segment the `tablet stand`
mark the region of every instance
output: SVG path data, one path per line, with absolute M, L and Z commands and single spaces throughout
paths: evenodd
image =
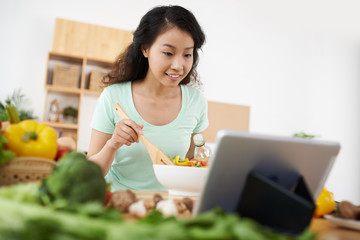
M 256 172 L 251 172 L 248 176 L 238 207 L 238 212 L 241 217 L 250 218 L 261 224 L 281 232 L 296 235 L 301 233 L 309 225 L 314 213 L 315 207 L 314 201 L 302 176 L 300 176 L 293 191 L 282 186 L 273 181 L 261 174 Z

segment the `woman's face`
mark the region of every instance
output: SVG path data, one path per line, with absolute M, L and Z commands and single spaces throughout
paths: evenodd
M 150 48 L 143 49 L 143 53 L 146 58 L 148 58 L 149 66 L 148 72 L 145 79 L 148 80 L 156 81 L 165 86 L 170 87 L 178 86 L 181 81 L 185 78 L 192 68 L 193 62 L 194 41 L 191 34 L 176 27 L 174 27 L 159 35 L 151 46 Z

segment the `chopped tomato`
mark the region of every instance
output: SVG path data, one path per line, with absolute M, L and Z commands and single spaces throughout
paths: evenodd
M 202 166 L 208 166 L 208 161 L 205 161 L 201 160 L 199 161 Z

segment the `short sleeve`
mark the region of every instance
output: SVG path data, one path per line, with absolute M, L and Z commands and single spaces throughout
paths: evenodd
M 207 128 L 209 124 L 208 117 L 208 106 L 207 101 L 205 97 L 202 93 L 198 92 L 198 104 L 196 104 L 197 108 L 198 108 L 197 110 L 199 113 L 199 120 L 194 130 L 194 133 L 198 133 L 202 132 Z
M 111 100 L 111 95 L 109 91 L 108 91 L 106 87 L 100 96 L 96 105 L 91 124 L 91 127 L 96 130 L 102 132 L 109 134 L 112 134 L 114 130 L 115 126 L 114 115 L 113 104 Z

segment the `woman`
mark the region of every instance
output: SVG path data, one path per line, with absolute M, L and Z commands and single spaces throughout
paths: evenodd
M 172 156 L 178 155 L 183 158 L 193 156 L 194 146 L 192 142 L 192 136 L 206 129 L 208 125 L 207 112 L 207 102 L 204 96 L 196 89 L 187 85 L 200 85 L 196 72 L 198 52 L 205 40 L 205 36 L 197 21 L 191 12 L 179 6 L 161 6 L 151 10 L 142 18 L 138 27 L 134 33 L 133 42 L 117 59 L 112 70 L 108 75 L 108 87 L 105 88 L 98 101 L 92 122 L 92 132 L 88 154 L 88 158 L 100 165 L 107 181 L 112 183 L 112 191 L 123 189 L 158 191 L 167 191 L 157 180 L 152 167 L 152 162 L 144 145 L 139 142 L 138 135 L 143 134 L 166 154 Z M 114 111 L 114 103 L 119 103 L 132 120 L 121 119 Z

